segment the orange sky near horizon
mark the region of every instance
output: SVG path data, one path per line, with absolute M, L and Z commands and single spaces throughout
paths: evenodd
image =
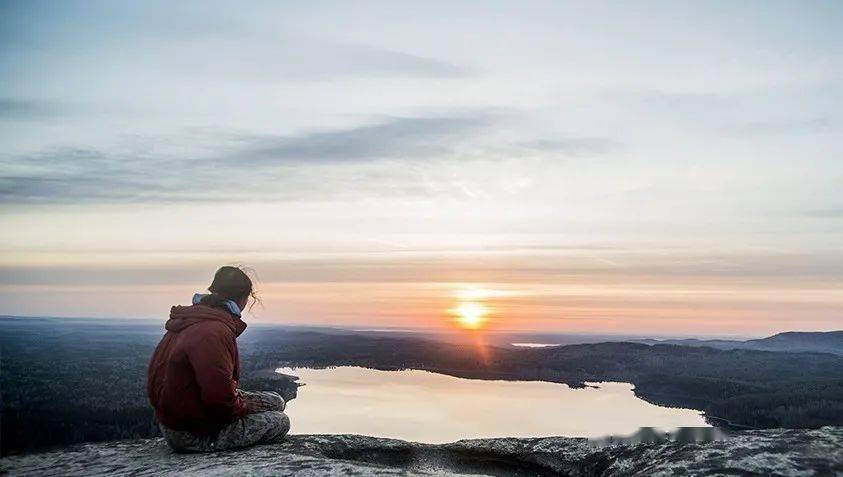
M 769 277 L 723 276 L 690 267 L 684 274 L 673 268 L 667 277 L 654 272 L 654 258 L 643 269 L 629 253 L 590 251 L 585 259 L 580 251 L 503 253 L 486 251 L 467 254 L 434 252 L 412 253 L 357 253 L 347 257 L 284 259 L 252 256 L 248 264 L 255 269 L 262 305 L 256 305 L 247 316 L 253 322 L 374 328 L 391 327 L 457 330 L 465 328 L 495 331 L 521 331 L 688 336 L 764 336 L 787 330 L 839 330 L 843 293 L 833 280 L 793 280 Z M 145 267 L 134 261 L 121 267 L 101 256 L 102 265 L 90 266 L 91 257 L 84 254 L 58 267 L 52 258 L 46 268 L 19 267 L 18 284 L 0 284 L 1 313 L 17 315 L 164 318 L 170 305 L 187 303 L 194 292 L 202 292 L 217 265 L 205 256 L 179 265 L 150 253 Z M 467 324 L 459 308 L 483 307 L 475 323 Z

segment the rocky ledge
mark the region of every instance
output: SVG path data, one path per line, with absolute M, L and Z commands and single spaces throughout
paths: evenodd
M 509 438 L 464 440 L 449 444 L 431 445 L 354 435 L 293 435 L 282 444 L 266 445 L 244 450 L 211 454 L 173 454 L 160 439 L 109 442 L 76 446 L 60 451 L 9 457 L 0 460 L 0 472 L 12 475 L 142 475 L 162 474 L 239 475 L 506 475 L 564 475 L 589 476 L 670 475 L 843 475 L 843 427 L 826 427 L 818 430 L 769 430 L 739 432 L 725 439 L 702 443 L 665 442 L 596 446 L 584 439 L 560 438 Z

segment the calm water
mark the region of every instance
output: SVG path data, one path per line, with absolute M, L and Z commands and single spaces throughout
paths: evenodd
M 339 367 L 329 369 L 279 368 L 278 372 L 299 376 L 306 386 L 299 388 L 298 397 L 287 405 L 294 433 L 354 433 L 432 443 L 450 442 L 465 438 L 498 437 L 574 436 L 593 437 L 630 434 L 642 427 L 654 427 L 668 431 L 681 427 L 707 427 L 699 411 L 655 406 L 635 397 L 629 383 L 594 383 L 598 388 L 573 389 L 561 384 L 538 382 L 470 380 L 421 371 L 379 371 L 356 367 Z
M 515 342 L 510 344 L 515 347 L 536 348 L 543 348 L 548 347 L 561 346 L 560 344 L 550 343 L 543 343 L 521 342 Z

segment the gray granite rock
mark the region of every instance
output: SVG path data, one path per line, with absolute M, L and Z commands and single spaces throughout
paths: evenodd
M 246 475 L 461 475 L 574 475 L 578 476 L 675 475 L 843 475 L 843 427 L 826 427 L 818 430 L 765 430 L 736 433 L 727 439 L 702 443 L 664 442 L 597 446 L 583 439 L 561 438 L 508 438 L 465 440 L 443 445 L 432 445 L 354 435 L 293 435 L 281 444 L 261 446 L 245 450 L 210 454 L 173 454 L 160 439 L 109 442 L 83 445 L 45 453 L 6 457 L 0 461 L 0 471 L 13 475 L 149 475 L 157 474 Z

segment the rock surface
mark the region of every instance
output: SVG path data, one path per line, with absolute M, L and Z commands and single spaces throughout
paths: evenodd
M 462 474 L 614 476 L 639 475 L 843 475 L 843 427 L 827 427 L 816 430 L 769 430 L 740 432 L 724 440 L 702 443 L 659 442 L 630 445 L 596 446 L 583 439 L 553 437 L 525 439 L 508 438 L 465 440 L 443 445 L 427 445 L 396 440 L 352 435 L 293 435 L 281 444 L 260 446 L 244 450 L 209 454 L 173 454 L 160 439 L 109 442 L 83 445 L 46 453 L 6 457 L 0 461 L 0 471 L 15 475 L 147 475 L 160 474 L 243 475 L 456 475 Z

